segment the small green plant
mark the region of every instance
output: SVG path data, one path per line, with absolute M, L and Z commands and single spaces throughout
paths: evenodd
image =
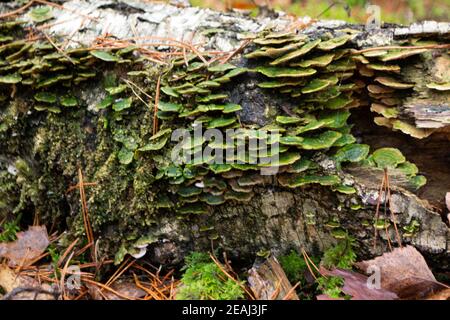
M 318 286 L 318 290 L 332 298 L 336 299 L 343 298 L 347 298 L 349 297 L 342 293 L 342 288 L 344 284 L 344 280 L 340 277 L 332 276 L 330 276 L 326 278 L 324 277 L 319 277 L 317 280 Z
M 353 249 L 355 245 L 355 240 L 347 235 L 344 239 L 339 242 L 336 246 L 332 247 L 325 251 L 322 260 L 322 265 L 327 268 L 332 268 L 334 267 L 344 269 L 351 269 L 356 260 L 356 255 Z
M 292 284 L 299 282 L 305 285 L 306 280 L 304 274 L 307 269 L 307 265 L 304 259 L 295 251 L 292 249 L 288 255 L 281 256 L 278 258 L 281 265 L 287 277 Z M 318 264 L 320 260 L 319 258 L 313 256 L 311 258 L 315 264 Z
M 299 254 L 292 249 L 289 254 L 279 257 L 279 261 L 288 278 L 291 283 L 296 283 L 304 279 L 303 274 L 307 267 L 305 261 L 298 255 Z
M 182 277 L 178 292 L 176 296 L 177 300 L 234 300 L 244 298 L 244 292 L 240 285 L 226 276 L 223 272 L 211 259 L 206 253 L 193 252 L 184 259 L 186 264 L 183 268 L 185 271 Z
M 16 234 L 20 229 L 18 225 L 14 222 L 5 222 L 2 227 L 3 231 L 0 234 L 0 242 L 8 242 L 16 240 Z
M 59 271 L 58 263 L 61 255 L 58 251 L 56 247 L 52 244 L 47 249 L 50 255 L 51 259 L 51 263 L 53 267 L 56 272 L 58 277 L 60 276 Z

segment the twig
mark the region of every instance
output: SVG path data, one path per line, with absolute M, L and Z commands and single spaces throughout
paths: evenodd
M 174 287 L 174 278 L 172 275 L 170 289 L 169 300 L 173 300 L 174 296 L 175 296 Z
M 67 255 L 71 252 L 77 243 L 78 243 L 79 239 L 77 238 L 68 246 L 64 253 L 60 257 L 58 260 L 57 265 L 60 266 L 65 259 Z
M 94 237 L 93 233 L 89 219 L 89 217 L 85 192 L 84 185 L 85 187 L 83 175 L 81 170 L 79 167 L 78 171 L 79 181 L 79 188 L 82 207 L 83 219 L 84 224 L 87 237 L 88 241 L 88 243 L 94 243 Z M 93 247 L 91 247 L 91 256 L 93 260 L 95 257 Z
M 62 24 L 73 21 L 73 19 L 66 19 L 64 20 L 63 20 L 55 22 L 43 24 L 38 26 L 33 26 L 35 25 L 25 28 L 25 29 L 30 31 L 37 30 L 39 31 L 53 27 L 53 26 Z
M 57 46 L 45 32 L 41 31 L 42 33 L 45 37 L 52 45 L 55 49 L 59 52 L 73 64 L 75 65 L 76 64 L 62 49 Z
M 129 80 L 123 79 L 124 81 L 128 86 L 131 90 L 134 95 L 145 105 L 150 108 L 151 108 L 151 107 L 148 102 L 144 101 L 142 97 L 136 92 L 134 88 L 128 81 Z
M 323 274 L 311 259 L 307 253 L 303 247 L 301 250 L 306 263 L 308 268 L 312 275 L 315 279 L 316 281 L 317 279 L 314 273 L 314 271 L 313 273 L 310 267 L 309 264 L 310 262 L 311 264 L 315 269 L 322 277 L 327 278 L 327 276 Z
M 78 256 L 82 254 L 92 246 L 93 246 L 93 243 L 89 243 L 87 244 L 76 252 L 75 255 L 76 256 Z
M 157 82 L 156 88 L 155 101 L 154 105 L 153 124 L 153 135 L 155 135 L 158 131 L 158 122 L 157 113 L 159 104 L 160 90 L 161 75 L 159 75 Z
M 132 80 L 122 78 L 122 80 L 128 84 L 133 86 L 137 89 L 149 99 L 151 99 L 153 98 L 140 87 L 138 85 L 131 81 Z M 144 103 L 144 104 L 148 105 L 148 103 Z
M 140 265 L 139 264 L 135 264 L 134 266 L 133 264 L 133 267 L 146 273 L 152 277 L 152 279 L 158 281 L 161 286 L 163 283 L 157 276 L 150 271 L 146 269 Z
M 67 194 L 73 191 L 74 190 L 79 189 L 79 184 L 77 184 L 77 185 L 69 187 L 66 192 L 66 194 Z M 86 182 L 85 181 L 84 186 L 95 186 L 98 184 L 94 182 L 92 183 Z
M 270 296 L 269 300 L 275 300 L 278 296 L 281 290 L 281 282 L 282 282 L 278 277 L 278 280 L 276 284 L 275 289 L 271 296 Z
M 133 273 L 133 278 L 134 276 L 135 283 L 137 287 L 143 290 L 155 300 L 161 300 L 153 291 L 141 284 L 136 275 L 136 274 Z
M 210 253 L 210 257 L 223 273 L 230 279 L 241 287 L 253 301 L 255 298 L 248 290 L 243 284 L 238 281 L 225 270 L 222 265 L 213 254 Z
M 390 182 L 388 174 L 386 170 L 386 181 L 388 193 L 389 208 L 393 222 L 395 231 L 396 233 L 397 241 L 399 244 L 400 248 L 402 248 L 402 242 L 400 234 L 397 227 L 396 218 L 393 212 L 391 205 L 391 197 Z
M 311 268 L 309 264 L 308 259 L 307 259 L 305 254 L 304 253 L 302 248 L 302 255 L 303 253 L 304 260 L 309 271 L 315 280 L 317 281 L 317 278 L 315 274 Z
M 66 262 L 62 270 L 61 275 L 60 283 L 61 295 L 62 300 L 66 300 L 65 289 L 65 284 L 64 282 L 66 273 L 69 266 L 69 264 L 74 254 L 74 252 L 72 252 Z
M 297 287 L 301 284 L 301 281 L 300 281 L 296 283 L 288 292 L 282 300 L 290 300 L 292 295 L 295 291 Z
M 133 299 L 116 291 L 113 289 L 101 283 L 85 278 L 81 279 L 85 282 L 89 283 L 111 292 L 116 295 L 127 300 L 133 300 Z
M 114 275 L 110 278 L 106 284 L 106 285 L 110 286 L 118 279 L 122 276 L 124 272 L 130 268 L 136 261 L 137 260 L 131 260 L 129 264 L 125 265 L 120 271 L 115 273 L 115 275 Z M 126 260 L 127 261 L 130 259 Z
M 239 47 L 228 55 L 220 64 L 224 64 L 228 62 L 231 58 L 242 51 L 251 41 L 250 39 L 245 39 Z
M 383 194 L 385 195 L 384 210 L 384 217 L 385 221 L 384 226 L 387 240 L 388 244 L 389 250 L 392 251 L 392 248 L 390 235 L 388 231 L 388 226 L 386 222 L 387 216 L 387 208 L 388 204 L 387 195 L 387 170 L 385 167 L 384 172 L 384 178 L 385 184 L 383 190 Z
M 59 293 L 57 290 L 53 291 L 49 291 L 41 288 L 35 287 L 18 287 L 16 288 L 15 288 L 10 292 L 3 296 L 2 300 L 12 300 L 14 296 L 16 296 L 21 293 L 28 292 L 34 292 L 35 294 L 34 300 L 36 300 L 38 294 L 44 294 L 53 296 L 54 300 L 58 300 Z
M 27 9 L 29 7 L 34 4 L 35 1 L 34 0 L 29 2 L 23 6 L 13 11 L 8 12 L 6 13 L 0 14 L 0 19 L 1 19 L 15 15 L 16 15 Z
M 381 204 L 381 200 L 383 189 L 383 188 L 385 181 L 385 177 L 383 174 L 383 176 L 379 190 L 379 196 L 378 194 L 376 209 L 374 227 L 374 240 L 373 249 L 376 250 L 377 236 L 378 235 L 377 230 L 377 225 L 379 214 L 379 209 Z

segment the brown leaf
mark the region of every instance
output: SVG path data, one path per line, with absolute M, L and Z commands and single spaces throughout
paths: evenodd
M 122 295 L 130 298 L 131 299 L 135 299 L 144 297 L 147 293 L 145 291 L 137 287 L 135 283 L 133 281 L 129 280 L 130 281 L 122 281 L 114 283 L 111 287 L 112 289 Z M 124 300 L 124 298 L 118 296 L 112 292 L 108 291 L 104 291 L 106 292 L 104 293 L 108 300 Z
M 126 280 L 122 281 L 118 281 L 112 284 L 110 288 L 123 296 L 128 297 L 131 299 L 136 299 L 144 297 L 147 293 L 145 291 L 137 287 L 135 283 L 131 280 Z M 103 289 L 97 286 L 92 284 L 86 283 L 86 286 L 92 299 L 97 300 L 124 300 L 124 298 L 117 295 L 111 291 Z
M 26 232 L 17 232 L 17 240 L 9 243 L 0 243 L 0 257 L 8 258 L 11 266 L 28 266 L 45 251 L 49 243 L 47 232 L 45 226 L 31 226 Z
M 321 267 L 320 271 L 327 276 L 336 276 L 340 277 L 344 279 L 344 285 L 342 288 L 343 293 L 350 295 L 352 300 L 391 300 L 398 299 L 396 294 L 388 290 L 382 289 L 369 288 L 367 279 L 368 277 L 359 273 L 348 270 L 338 269 L 328 270 L 322 267 Z M 327 295 L 320 295 L 316 297 L 319 300 L 335 300 Z
M 430 292 L 442 289 L 442 285 L 439 284 L 430 270 L 423 256 L 413 246 L 409 246 L 402 248 L 397 248 L 392 251 L 374 259 L 357 263 L 356 266 L 368 274 L 368 268 L 380 268 L 381 287 L 387 290 L 394 292 L 402 299 L 420 299 L 426 297 Z
M 9 293 L 11 300 L 30 300 L 34 299 L 41 300 L 54 300 L 55 297 L 53 295 L 45 293 L 40 293 L 39 289 L 40 290 L 44 290 L 48 292 L 54 292 L 51 286 L 47 284 L 41 284 L 36 280 L 30 277 L 17 274 L 11 269 L 5 265 L 0 265 L 0 286 L 6 293 L 6 297 Z M 26 291 L 20 292 L 18 291 L 22 289 L 30 289 Z M 17 294 L 11 294 L 15 291 L 17 291 Z

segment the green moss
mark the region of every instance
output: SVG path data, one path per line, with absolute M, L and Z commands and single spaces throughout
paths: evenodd
M 324 252 L 321 263 L 328 269 L 335 268 L 347 269 L 351 269 L 356 260 L 356 255 L 354 251 L 354 246 L 356 245 L 355 240 L 347 235 L 344 239 L 338 242 L 335 246 L 328 249 Z
M 344 284 L 344 279 L 340 277 L 330 276 L 326 277 L 321 277 L 317 278 L 318 288 L 322 293 L 327 295 L 332 298 L 337 299 L 344 298 L 345 296 L 342 291 L 342 288 Z
M 16 238 L 17 231 L 18 233 L 20 229 L 16 222 L 6 222 L 1 226 L 0 239 L 0 243 L 4 242 L 8 242 L 16 240 L 17 236 Z
M 185 258 L 184 274 L 181 279 L 181 284 L 178 289 L 176 297 L 177 300 L 235 300 L 244 298 L 244 292 L 241 286 L 233 280 L 228 278 L 223 272 L 211 259 L 207 254 L 203 253 L 193 252 Z M 244 285 L 242 281 L 240 285 Z
M 307 272 L 307 265 L 304 259 L 295 251 L 291 250 L 289 254 L 278 257 L 278 259 L 289 281 L 293 284 L 300 282 L 303 287 L 306 283 L 305 272 Z M 320 260 L 319 258 L 313 256 L 311 258 L 315 264 L 318 264 Z

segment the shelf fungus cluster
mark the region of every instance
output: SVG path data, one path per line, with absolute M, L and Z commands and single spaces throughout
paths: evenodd
M 450 86 L 450 57 L 447 49 L 435 50 L 430 53 L 430 47 L 442 45 L 443 43 L 426 39 L 408 39 L 400 42 L 399 46 L 395 49 L 365 50 L 360 54 L 353 57 L 358 63 L 358 72 L 366 84 L 368 99 L 370 103 L 370 110 L 376 114 L 374 120 L 377 125 L 384 126 L 419 139 L 428 137 L 439 128 L 450 124 L 449 118 L 444 115 L 449 110 Z M 414 64 L 420 66 L 421 70 L 414 68 Z M 427 59 L 434 61 L 426 64 Z M 435 117 L 440 114 L 439 122 Z M 429 59 L 431 54 L 435 59 Z M 423 115 L 428 113 L 432 116 Z M 423 56 L 428 58 L 423 60 Z
M 410 49 L 427 43 L 418 40 L 402 43 L 409 49 L 355 51 L 353 41 L 360 31 L 347 29 L 316 35 L 265 31 L 255 37 L 242 56 L 237 55 L 227 61 L 206 63 L 213 56 L 187 53 L 163 66 L 156 66 L 134 47 L 94 50 L 86 48 L 63 50 L 64 42 L 47 38 L 30 41 L 20 20 L 0 22 L 0 218 L 32 208 L 50 221 L 56 216 L 67 216 L 68 207 L 78 209 L 79 203 L 76 195 L 65 193 L 70 184 L 76 184 L 77 168 L 83 169 L 91 191 L 88 204 L 94 230 L 111 241 L 121 245 L 120 258 L 127 252 L 140 255 L 148 244 L 157 240 L 159 233 L 149 234 L 144 231 L 158 222 L 157 213 L 168 213 L 181 220 L 213 212 L 213 207 L 229 203 L 249 203 L 262 188 L 278 188 L 290 190 L 312 184 L 325 186 L 345 197 L 354 197 L 358 187 L 341 170 L 349 164 L 378 170 L 381 177 L 384 168 L 403 176 L 415 190 L 426 182 L 416 166 L 406 160 L 398 149 L 386 148 L 371 151 L 368 145 L 357 142 L 349 122 L 352 107 L 368 107 L 379 115 L 375 121 L 416 137 L 424 137 L 429 133 L 407 122 L 398 108 L 419 85 L 411 79 L 403 79 L 402 72 L 418 55 L 430 53 L 425 49 Z M 242 105 L 233 102 L 233 89 L 250 77 L 255 80 L 259 90 L 267 97 L 275 96 L 289 102 L 289 108 L 279 108 L 265 125 L 242 123 L 239 116 L 245 111 Z M 448 95 L 449 81 L 447 73 L 434 82 L 424 85 L 436 95 Z M 67 217 L 67 222 L 82 234 L 82 217 L 76 213 Z M 409 236 L 420 227 L 418 221 L 402 227 Z M 335 223 L 330 226 L 336 239 L 347 233 Z M 48 12 L 35 12 L 35 19 L 46 22 Z M 208 228 L 210 239 L 218 238 L 212 227 Z M 261 174 L 266 169 L 276 169 L 272 175 Z M 174 139 L 181 129 L 184 140 Z M 180 152 L 190 159 L 179 162 Z M 218 163 L 217 154 L 225 155 Z
M 255 186 L 274 183 L 273 177 L 261 175 L 260 170 L 269 166 L 276 169 L 276 180 L 283 187 L 294 188 L 309 184 L 332 186 L 336 191 L 348 194 L 357 192 L 352 186 L 344 185 L 335 169 L 325 171 L 314 159 L 319 153 L 326 153 L 339 164 L 347 162 L 362 162 L 370 154 L 368 145 L 355 143 L 356 139 L 350 134 L 351 126 L 347 122 L 350 115 L 349 108 L 356 105 L 352 91 L 358 89 L 351 83 L 345 81 L 351 77 L 356 66 L 352 60 L 344 56 L 347 50 L 341 49 L 336 53 L 329 53 L 334 49 L 343 46 L 353 35 L 346 34 L 338 38 L 321 41 L 309 39 L 305 36 L 274 33 L 255 39 L 254 43 L 263 46 L 247 54 L 246 58 L 258 59 L 258 67 L 238 67 L 230 63 L 207 65 L 194 55 L 174 61 L 170 71 L 162 80 L 162 95 L 157 115 L 163 122 L 160 133 L 151 138 L 157 140 L 137 150 L 143 152 L 163 148 L 172 130 L 165 127 L 184 128 L 189 132 L 191 138 L 180 147 L 193 156 L 208 147 L 226 153 L 227 149 L 232 149 L 232 156 L 225 159 L 225 163 L 216 163 L 214 157 L 208 158 L 200 156 L 197 161 L 178 166 L 167 160 L 158 172 L 157 177 L 169 181 L 178 197 L 175 210 L 183 214 L 208 212 L 208 205 L 219 205 L 227 201 L 248 201 L 252 198 Z M 226 86 L 235 77 L 242 77 L 246 73 L 259 73 L 263 76 L 257 85 L 267 91 L 268 96 L 275 90 L 295 99 L 298 103 L 292 114 L 284 114 L 281 110 L 272 122 L 264 126 L 245 126 L 239 122 L 240 105 L 231 103 L 230 91 Z M 232 143 L 210 141 L 202 135 L 195 137 L 195 128 L 200 125 L 208 129 L 219 129 L 225 137 L 233 128 Z M 261 163 L 260 159 L 262 140 L 271 147 L 263 151 L 276 152 L 278 156 L 274 163 Z M 244 153 L 238 154 L 239 143 L 243 144 Z M 262 133 L 270 133 L 269 140 Z M 253 139 L 259 142 L 252 145 Z

